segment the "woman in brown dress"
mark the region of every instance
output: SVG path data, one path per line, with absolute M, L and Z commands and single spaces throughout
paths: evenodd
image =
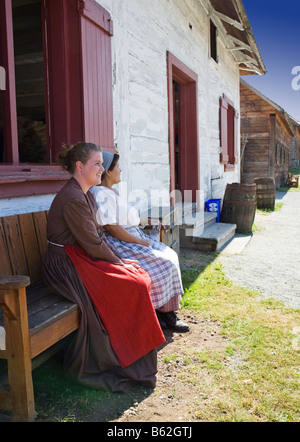
M 101 148 L 97 145 L 86 143 L 79 143 L 74 146 L 64 146 L 58 158 L 64 169 L 69 171 L 72 176 L 56 196 L 49 211 L 47 230 L 49 245 L 43 264 L 44 280 L 55 292 L 78 305 L 80 310 L 80 326 L 65 353 L 65 367 L 68 374 L 80 382 L 93 387 L 115 391 L 126 391 L 133 385 L 137 383 L 154 387 L 156 382 L 157 364 L 157 347 L 164 343 L 165 339 L 158 322 L 149 294 L 151 281 L 149 275 L 134 261 L 122 259 L 107 241 L 96 219 L 97 206 L 89 188 L 101 183 L 102 165 L 103 160 Z

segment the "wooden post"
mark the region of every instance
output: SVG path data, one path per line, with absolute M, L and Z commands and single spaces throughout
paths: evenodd
M 25 287 L 8 289 L 2 288 L 0 291 L 0 306 L 4 313 L 4 322 L 6 334 L 6 353 L 8 366 L 9 378 L 12 412 L 13 420 L 19 422 L 27 422 L 34 421 L 36 415 L 34 403 L 34 396 L 32 378 L 32 371 L 28 319 Z

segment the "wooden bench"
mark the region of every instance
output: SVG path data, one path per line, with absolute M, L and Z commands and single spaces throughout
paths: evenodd
M 32 375 L 32 368 L 45 360 L 60 341 L 78 328 L 79 320 L 79 311 L 78 306 L 55 294 L 45 286 L 42 280 L 42 260 L 47 248 L 46 228 L 47 216 L 47 211 L 4 217 L 0 218 L 0 328 L 0 336 L 5 334 L 5 340 L 0 340 L 0 360 L 6 368 L 6 382 L 1 386 L 0 395 L 0 409 L 12 412 L 13 421 L 34 421 L 36 416 Z

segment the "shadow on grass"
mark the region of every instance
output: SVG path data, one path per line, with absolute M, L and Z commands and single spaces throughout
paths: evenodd
M 144 400 L 153 393 L 153 388 L 136 386 L 126 393 L 112 392 L 94 389 L 72 381 L 66 378 L 63 368 L 63 359 L 61 354 L 57 354 L 32 372 L 34 385 L 36 408 L 38 415 L 36 422 L 109 422 L 119 418 L 124 412 L 133 413 L 136 405 Z
M 204 270 L 216 260 L 219 255 L 219 252 L 209 252 L 183 248 L 180 250 L 180 254 L 179 258 L 182 275 L 183 288 L 186 289 L 195 281 Z

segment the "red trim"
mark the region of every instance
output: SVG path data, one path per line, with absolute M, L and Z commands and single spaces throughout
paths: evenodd
M 238 164 L 238 140 L 239 136 L 238 127 L 239 114 L 235 109 L 234 111 L 234 164 Z
M 15 86 L 15 76 L 14 53 L 13 32 L 12 9 L 11 0 L 2 0 L 0 3 L 0 23 L 1 65 L 6 69 L 6 90 L 1 92 L 3 99 L 3 106 L 4 110 L 3 114 L 4 124 L 4 146 L 6 146 L 5 151 L 5 161 L 17 164 L 19 160 L 17 125 L 16 93 Z
M 225 94 L 223 94 L 223 98 L 230 106 L 234 107 L 234 102 L 228 98 Z

